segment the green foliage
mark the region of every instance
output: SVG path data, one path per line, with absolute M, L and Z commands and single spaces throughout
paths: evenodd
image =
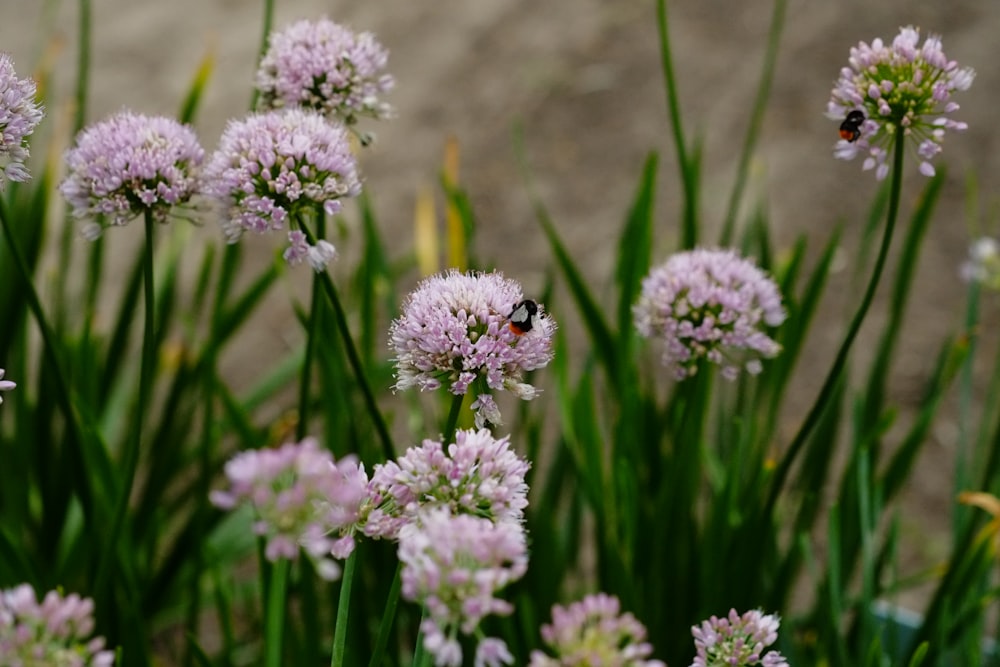
M 647 156 L 621 224 L 610 304 L 602 301 L 525 172 L 529 196 L 567 301 L 549 283 L 544 303 L 557 319 L 581 325 L 558 330 L 547 398 L 520 407 L 511 438 L 533 461 L 528 523 L 532 567 L 508 593 L 516 612 L 492 625 L 524 665 L 552 606 L 596 589 L 613 594 L 648 627 L 659 656 L 674 666 L 691 663 L 690 626 L 714 614 L 757 608 L 783 616 L 781 648 L 792 665 L 907 665 L 986 664 L 983 640 L 998 591 L 990 585 L 1000 523 L 969 507 L 956 507 L 950 556 L 937 572 L 916 578 L 934 587 L 918 625 L 907 629 L 880 610 L 914 575 L 899 576 L 899 502 L 940 412 L 956 383 L 963 438 L 957 490 L 996 493 L 1000 483 L 1000 357 L 992 363 L 985 400 L 976 405 L 979 293 L 971 289 L 967 319 L 958 332 L 941 341 L 914 406 L 900 407 L 890 386 L 922 246 L 945 181 L 943 171 L 928 181 L 907 219 L 901 208 L 903 145 L 897 143 L 890 183 L 875 193 L 852 271 L 865 286 L 829 368 L 818 368 L 807 350 L 843 240 L 840 226 L 813 248 L 803 234 L 788 248 L 776 246 L 765 210 L 740 220 L 741 195 L 771 83 L 786 3 L 776 0 L 766 60 L 720 240 L 755 257 L 779 284 L 789 317 L 773 334 L 783 350 L 760 374 L 727 382 L 705 367 L 683 383 L 669 380 L 634 329 L 632 308 L 656 256 L 662 220 L 678 218 L 677 250 L 706 242 L 698 196 L 703 166 L 699 139 L 684 136 L 664 0 L 657 1 L 662 63 L 682 196 L 680 213 L 656 211 L 660 155 Z M 420 610 L 400 600 L 400 569 L 392 545 L 361 541 L 340 583 L 324 583 L 308 565 L 268 564 L 245 511 L 224 515 L 207 502 L 230 455 L 314 433 L 337 457 L 357 453 L 371 468 L 427 435 L 411 423 L 453 433 L 463 404 L 453 400 L 447 418 L 406 419 L 419 406 L 391 398 L 393 367 L 381 341 L 401 299 L 395 287 L 414 263 L 390 256 L 370 198 L 358 205 L 357 263 L 315 276 L 311 295 L 294 303 L 304 341 L 285 353 L 248 359 L 258 369 L 256 384 L 232 386 L 220 367 L 284 277 L 281 260 L 253 267 L 237 245 L 193 247 L 184 222 L 147 231 L 147 243 L 116 277 L 107 270 L 109 238 L 81 249 L 52 205 L 55 165 L 46 165 L 32 184 L 14 184 L 0 196 L 0 262 L 10 273 L 0 285 L 0 363 L 19 386 L 0 412 L 0 589 L 28 581 L 39 591 L 60 588 L 95 598 L 99 633 L 120 649 L 122 665 L 176 664 L 226 667 L 253 664 L 403 665 L 419 650 Z M 474 201 L 448 177 L 443 189 L 471 266 L 476 267 Z M 183 121 L 195 119 L 213 66 L 206 57 L 180 107 Z M 81 2 L 81 64 L 76 101 L 81 125 L 86 96 L 89 6 Z M 57 241 L 62 270 L 54 277 L 41 273 L 39 260 L 53 242 Z M 877 340 L 869 362 L 853 358 L 862 323 Z M 873 300 L 884 273 L 892 276 L 885 305 Z M 318 236 L 327 222 L 321 211 L 302 224 Z M 789 408 L 791 395 L 813 399 L 804 415 Z M 897 218 L 903 218 L 901 248 L 890 254 Z M 885 307 L 887 316 L 875 330 L 868 312 Z

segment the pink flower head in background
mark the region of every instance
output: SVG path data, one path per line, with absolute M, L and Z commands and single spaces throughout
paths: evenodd
M 742 667 L 756 665 L 767 667 L 788 667 L 788 663 L 778 651 L 763 651 L 777 640 L 779 624 L 778 616 L 765 614 L 759 610 L 751 610 L 740 616 L 734 608 L 726 618 L 713 617 L 692 628 L 697 654 L 691 667 Z
M 329 556 L 343 560 L 354 550 L 354 538 L 367 498 L 368 479 L 363 467 L 352 456 L 335 463 L 330 452 L 320 449 L 314 439 L 306 439 L 299 443 L 288 443 L 276 449 L 251 450 L 240 453 L 226 464 L 225 472 L 230 484 L 228 491 L 212 491 L 211 502 L 220 508 L 230 509 L 249 504 L 255 513 L 254 532 L 266 539 L 265 554 L 271 562 L 281 559 L 296 560 L 301 547 L 314 562 L 320 575 L 327 579 L 339 577 L 339 567 Z
M 426 439 L 420 447 L 412 447 L 396 462 L 375 465 L 372 475 L 370 491 L 375 508 L 368 516 L 364 532 L 373 537 L 396 538 L 401 527 L 413 521 L 429 507 L 446 507 L 454 514 L 469 514 L 498 522 L 505 521 L 520 522 L 528 503 L 525 476 L 531 465 L 511 449 L 508 436 L 497 440 L 487 429 L 477 431 L 458 430 L 454 443 L 448 445 L 446 452 L 441 442 Z
M 495 523 L 487 519 L 466 515 L 452 515 L 447 508 L 437 507 L 421 513 L 418 519 L 404 526 L 399 535 L 399 557 L 403 567 L 401 577 L 403 598 L 426 606 L 427 617 L 421 625 L 425 648 L 436 657 L 435 664 L 461 666 L 462 652 L 457 633 L 472 635 L 483 619 L 490 614 L 507 615 L 514 609 L 511 604 L 494 596 L 497 592 L 526 573 L 528 559 L 525 533 L 521 523 L 508 521 Z M 477 665 L 512 664 L 512 658 L 501 639 L 480 639 L 476 660 Z
M 260 233 L 294 229 L 295 217 L 318 208 L 331 215 L 340 211 L 344 198 L 356 196 L 361 190 L 355 158 L 351 152 L 345 128 L 325 120 L 318 112 L 296 108 L 252 115 L 240 120 L 231 120 L 222 134 L 219 147 L 209 160 L 205 169 L 206 193 L 220 203 L 224 210 L 223 229 L 229 242 L 236 242 L 245 230 Z M 309 244 L 302 237 L 291 237 L 285 260 L 294 265 L 307 258 L 315 266 Z M 317 244 L 316 260 L 333 258 L 332 245 L 328 249 Z
M 75 146 L 67 151 L 65 158 L 68 172 L 59 189 L 73 209 L 76 218 L 97 219 L 103 217 L 108 225 L 121 227 L 137 216 L 150 211 L 158 222 L 165 222 L 174 207 L 187 203 L 198 187 L 198 170 L 204 159 L 204 152 L 191 128 L 173 119 L 161 116 L 147 116 L 124 110 L 81 131 L 77 136 Z M 85 236 L 93 238 L 101 233 L 101 223 L 99 219 L 84 231 Z
M 391 115 L 393 109 L 380 97 L 393 88 L 394 79 L 385 72 L 389 52 L 368 32 L 357 33 L 324 17 L 317 21 L 302 20 L 270 35 L 268 48 L 260 63 L 256 78 L 263 106 L 267 108 L 304 106 L 352 125 L 360 115 L 380 119 Z
M 29 157 L 29 148 L 27 140 L 44 117 L 43 109 L 35 100 L 37 89 L 35 82 L 29 78 L 17 78 L 12 59 L 7 53 L 0 53 L 0 191 L 4 190 L 7 180 L 24 183 L 30 179 L 30 174 L 24 164 Z
M 1000 290 L 1000 244 L 995 239 L 988 237 L 981 237 L 970 246 L 968 257 L 961 267 L 960 275 L 966 282 L 979 284 L 994 290 Z
M 780 347 L 763 329 L 780 325 L 786 317 L 777 286 L 768 276 L 750 261 L 739 256 L 731 250 L 696 249 L 673 255 L 663 264 L 655 268 L 644 278 L 640 297 L 633 309 L 635 324 L 641 336 L 661 338 L 664 344 L 663 361 L 676 380 L 682 380 L 695 374 L 701 358 L 720 366 L 724 377 L 734 380 L 742 366 L 752 375 L 761 371 L 759 357 L 771 358 L 778 354 Z
M 842 69 L 827 106 L 827 117 L 842 123 L 853 110 L 863 114 L 864 121 L 856 125 L 857 133 L 841 139 L 834 148 L 836 158 L 849 160 L 864 154 L 863 170 L 875 169 L 877 178 L 882 181 L 888 173 L 887 152 L 894 139 L 909 140 L 916 144 L 922 175 L 933 176 L 935 172 L 930 160 L 940 152 L 946 130 L 963 131 L 968 126 L 947 116 L 960 108 L 952 99 L 953 92 L 968 90 L 976 73 L 970 68 L 963 68 L 943 54 L 940 36 L 930 35 L 919 45 L 919 29 L 905 26 L 888 46 L 879 38 L 869 44 L 861 42 L 850 50 L 849 66 Z
M 426 278 L 404 301 L 401 317 L 392 322 L 389 333 L 390 344 L 396 354 L 396 391 L 416 387 L 423 391 L 432 391 L 444 386 L 454 395 L 464 395 L 473 383 L 479 381 L 479 395 L 474 405 L 477 426 L 499 425 L 500 413 L 491 397 L 484 397 L 491 391 L 507 390 L 525 401 L 534 398 L 539 393 L 535 387 L 522 381 L 524 373 L 544 367 L 552 358 L 552 336 L 556 327 L 553 321 L 537 303 L 530 319 L 531 329 L 521 334 L 510 326 L 510 315 L 523 300 L 520 284 L 497 273 L 462 273 L 451 271 Z
M 5 369 L 0 369 L 0 392 L 12 390 L 12 389 L 16 388 L 16 383 L 8 380 L 3 380 L 5 373 Z M 2 395 L 0 395 L 0 405 L 3 401 Z
M 90 638 L 95 626 L 93 618 L 94 604 L 92 600 L 75 594 L 65 596 L 50 590 L 39 603 L 33 588 L 26 583 L 12 589 L 0 590 L 0 665 L 31 667 L 52 666 L 97 667 L 111 667 L 114 663 L 115 652 L 104 649 L 104 638 Z
M 552 610 L 552 624 L 542 626 L 541 633 L 543 639 L 556 656 L 552 658 L 540 651 L 532 651 L 530 667 L 587 667 L 600 664 L 604 667 L 666 667 L 662 661 L 647 659 L 654 649 L 646 640 L 646 628 L 630 613 L 622 614 L 618 598 L 601 593 L 587 596 L 581 601 L 575 602 L 565 607 L 556 604 Z

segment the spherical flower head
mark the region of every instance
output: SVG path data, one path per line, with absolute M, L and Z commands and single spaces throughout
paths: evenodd
M 161 116 L 147 116 L 124 110 L 81 131 L 74 146 L 65 155 L 68 174 L 59 189 L 71 206 L 75 217 L 89 219 L 104 218 L 108 224 L 118 226 L 125 225 L 136 216 L 149 212 L 158 222 L 165 222 L 174 207 L 187 203 L 198 187 L 198 171 L 204 159 L 204 152 L 191 128 L 173 119 Z M 88 236 L 94 236 L 94 228 L 91 224 Z
M 29 584 L 22 584 L 12 589 L 0 590 L 0 664 L 24 667 L 50 667 L 54 665 L 64 665 L 78 667 L 111 667 L 114 663 L 115 652 L 104 650 L 104 638 L 89 638 L 94 629 L 93 600 L 74 594 L 64 596 L 56 591 L 49 591 L 39 603 L 34 590 Z
M 678 381 L 696 374 L 700 359 L 721 366 L 724 378 L 735 379 L 742 365 L 751 375 L 761 371 L 760 357 L 770 358 L 778 354 L 780 346 L 763 331 L 763 327 L 777 327 L 787 318 L 777 286 L 768 276 L 750 261 L 739 256 L 732 250 L 697 249 L 674 254 L 663 264 L 653 269 L 643 280 L 641 294 L 633 309 L 635 324 L 641 336 L 661 338 L 664 342 L 663 363 Z
M 16 383 L 8 380 L 3 380 L 5 373 L 5 369 L 0 368 L 0 392 L 12 390 L 16 387 Z M 0 405 L 3 401 L 2 395 L 0 395 Z
M 1000 244 L 994 239 L 987 237 L 978 238 L 970 247 L 968 258 L 960 270 L 961 277 L 967 282 L 980 284 L 994 290 L 1000 290 Z
M 24 163 L 29 157 L 29 148 L 27 140 L 44 117 L 43 108 L 34 100 L 37 90 L 35 82 L 29 78 L 17 78 L 12 59 L 8 54 L 0 53 L 0 192 L 4 189 L 7 181 L 26 182 L 31 177 Z
M 392 114 L 392 108 L 380 98 L 394 86 L 394 79 L 385 72 L 389 52 L 368 32 L 357 33 L 324 17 L 317 21 L 302 20 L 270 35 L 268 49 L 261 61 L 256 78 L 264 108 L 307 107 L 352 125 L 359 116 L 386 118 Z
M 531 465 L 510 448 L 509 437 L 495 439 L 488 430 L 458 430 L 454 442 L 445 449 L 441 442 L 426 439 L 420 447 L 412 447 L 396 462 L 375 465 L 368 490 L 380 513 L 364 527 L 366 534 L 375 537 L 396 538 L 401 527 L 417 519 L 421 512 L 432 506 L 447 507 L 452 514 L 467 514 L 498 522 L 504 521 L 521 522 L 528 503 L 525 476 Z
M 552 358 L 552 338 L 556 325 L 539 304 L 534 304 L 538 310 L 531 319 L 531 329 L 522 333 L 511 328 L 509 319 L 515 306 L 524 300 L 520 285 L 498 273 L 462 273 L 452 270 L 424 279 L 406 299 L 401 317 L 392 323 L 389 333 L 390 345 L 396 353 L 397 381 L 394 390 L 403 390 L 416 386 L 422 391 L 435 390 L 445 385 L 452 394 L 464 395 L 476 380 L 484 381 L 488 390 L 507 390 L 528 401 L 538 393 L 533 386 L 522 381 L 524 373 L 544 367 Z M 483 390 L 476 404 L 477 415 L 483 414 L 477 425 L 498 424 L 499 412 L 495 403 L 481 398 Z
M 257 518 L 254 524 L 254 532 L 266 539 L 265 554 L 270 561 L 297 559 L 301 547 L 315 564 L 320 575 L 330 580 L 339 576 L 339 567 L 330 557 L 343 560 L 354 550 L 354 539 L 368 496 L 368 479 L 363 466 L 350 456 L 335 463 L 330 452 L 320 449 L 314 438 L 297 443 L 288 443 L 276 449 L 265 449 L 242 452 L 226 463 L 225 472 L 230 485 L 227 491 L 214 491 L 210 497 L 213 504 L 224 509 L 233 509 L 242 505 L 251 505 Z
M 863 170 L 875 169 L 877 178 L 882 181 L 888 173 L 887 154 L 892 141 L 908 139 L 915 143 L 920 160 L 920 172 L 929 177 L 936 173 L 930 160 L 939 153 L 947 130 L 964 131 L 968 125 L 948 117 L 960 107 L 952 99 L 953 92 L 968 90 L 976 74 L 973 69 L 960 67 L 943 53 L 940 37 L 930 34 L 920 46 L 918 28 L 904 27 L 889 46 L 876 38 L 870 45 L 862 41 L 850 51 L 849 66 L 842 69 L 827 107 L 827 117 L 842 123 L 850 111 L 861 111 L 867 119 L 859 126 L 860 134 L 854 142 L 842 139 L 835 146 L 835 157 L 852 160 L 856 155 L 865 155 Z
M 457 638 L 458 633 L 469 635 L 476 631 L 482 619 L 491 614 L 508 615 L 513 609 L 511 604 L 495 597 L 496 593 L 510 583 L 522 577 L 527 569 L 527 548 L 524 530 L 520 523 L 507 521 L 496 522 L 469 515 L 452 515 L 448 508 L 436 507 L 421 513 L 419 519 L 404 526 L 399 535 L 399 557 L 403 567 L 401 577 L 403 598 L 426 606 L 427 617 L 421 627 L 426 649 L 435 656 L 437 665 L 461 665 L 462 653 Z M 477 652 L 496 663 L 507 650 L 500 639 L 491 639 L 488 646 Z
M 652 646 L 646 642 L 646 628 L 630 613 L 621 613 L 619 599 L 602 593 L 587 596 L 581 601 L 575 602 L 566 607 L 555 605 L 552 610 L 552 624 L 542 626 L 541 633 L 543 639 L 556 656 L 552 658 L 540 651 L 533 651 L 529 667 L 588 667 L 592 665 L 601 665 L 605 667 L 666 667 L 662 661 L 646 659 L 652 652 Z
M 692 628 L 697 654 L 691 667 L 739 667 L 762 664 L 766 667 L 789 667 L 781 654 L 775 651 L 764 653 L 764 649 L 776 641 L 779 622 L 778 616 L 765 614 L 759 610 L 751 610 L 740 616 L 733 608 L 727 617 L 719 618 L 715 616 Z
M 296 108 L 251 115 L 243 119 L 230 121 L 223 133 L 219 147 L 209 160 L 205 170 L 205 191 L 225 209 L 223 228 L 229 242 L 236 242 L 244 231 L 262 233 L 290 228 L 295 217 L 321 206 L 326 214 L 335 214 L 341 209 L 343 199 L 358 195 L 361 189 L 355 158 L 351 152 L 346 130 L 329 122 L 316 112 Z M 303 258 L 293 238 L 289 250 L 291 263 Z

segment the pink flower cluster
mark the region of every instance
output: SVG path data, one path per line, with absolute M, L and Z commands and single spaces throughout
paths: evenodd
M 910 139 L 915 142 L 921 159 L 920 172 L 928 177 L 936 173 L 930 160 L 940 152 L 946 130 L 964 131 L 967 127 L 966 123 L 953 120 L 947 116 L 960 108 L 951 98 L 954 92 L 968 90 L 976 73 L 970 68 L 963 68 L 943 54 L 941 38 L 932 34 L 919 45 L 919 29 L 905 26 L 889 45 L 876 38 L 870 45 L 862 41 L 850 51 L 849 66 L 842 69 L 827 106 L 827 117 L 842 123 L 850 111 L 861 111 L 867 119 L 859 126 L 860 134 L 855 140 L 840 139 L 835 148 L 835 157 L 848 160 L 864 154 L 863 170 L 875 169 L 877 179 L 882 180 L 888 173 L 887 150 L 894 140 Z
M 478 516 L 496 522 L 521 523 L 529 489 L 524 480 L 530 465 L 510 448 L 509 438 L 494 439 L 487 429 L 476 431 L 459 430 L 456 434 L 456 440 L 445 449 L 441 442 L 426 439 L 420 447 L 411 447 L 396 461 L 374 465 L 370 487 L 375 508 L 368 516 L 365 531 L 369 536 L 395 538 L 402 527 L 415 521 L 420 513 L 430 507 L 447 507 L 452 513 Z
M 392 323 L 389 333 L 390 344 L 396 355 L 396 391 L 416 387 L 423 391 L 433 391 L 445 385 L 452 394 L 464 395 L 474 383 L 479 383 L 476 402 L 477 426 L 499 425 L 500 413 L 488 392 L 506 390 L 524 400 L 529 400 L 538 395 L 538 389 L 522 381 L 524 373 L 544 367 L 552 359 L 552 339 L 556 324 L 540 310 L 534 318 L 532 330 L 520 335 L 511 330 L 508 319 L 513 309 L 523 298 L 520 285 L 498 273 L 462 273 L 453 270 L 424 279 L 406 299 L 401 316 Z
M 654 649 L 646 640 L 646 628 L 630 613 L 621 613 L 619 601 L 616 597 L 601 593 L 586 597 L 565 607 L 556 604 L 552 610 L 552 623 L 541 627 L 541 635 L 556 657 L 551 657 L 540 651 L 532 651 L 530 667 L 587 667 L 593 665 L 601 665 L 605 667 L 666 667 L 662 661 L 647 659 Z
M 106 217 L 109 225 L 124 225 L 137 216 L 149 210 L 158 221 L 165 222 L 172 208 L 186 203 L 198 190 L 198 170 L 204 158 L 204 152 L 191 128 L 167 117 L 138 114 L 125 110 L 85 129 L 77 136 L 76 145 L 65 154 L 68 172 L 59 189 L 71 206 L 75 217 L 92 219 Z M 101 228 L 94 223 L 85 232 L 90 238 L 99 234 Z
M 289 218 L 321 207 L 326 214 L 336 214 L 340 209 L 344 198 L 356 196 L 361 188 L 354 156 L 351 152 L 346 131 L 343 126 L 331 124 L 317 112 L 296 108 L 252 115 L 240 120 L 230 121 L 221 138 L 219 147 L 209 160 L 205 168 L 206 192 L 226 210 L 223 228 L 228 239 L 233 243 L 246 231 L 262 233 L 290 228 L 293 222 Z M 292 238 L 292 247 L 286 257 L 300 257 L 303 240 Z
M 40 603 L 34 590 L 29 584 L 23 584 L 11 589 L 0 591 L 0 665 L 31 667 L 63 665 L 70 667 L 111 667 L 114 663 L 115 652 L 104 649 L 104 638 L 89 638 L 94 631 L 93 600 L 74 594 L 64 596 L 56 591 L 49 591 Z
M 330 452 L 320 449 L 314 438 L 297 443 L 289 443 L 278 448 L 241 452 L 224 466 L 230 489 L 211 493 L 211 501 L 220 508 L 233 509 L 241 505 L 250 505 L 256 516 L 254 531 L 266 539 L 265 555 L 270 560 L 296 560 L 301 547 L 314 562 L 321 576 L 330 580 L 339 576 L 339 566 L 330 557 L 345 559 L 355 548 L 354 535 L 361 521 L 368 496 L 368 479 L 363 466 L 350 456 L 335 463 Z
M 696 249 L 673 255 L 663 264 L 655 268 L 643 280 L 641 294 L 633 309 L 635 325 L 642 336 L 661 338 L 664 343 L 663 362 L 675 379 L 682 380 L 695 374 L 702 359 L 722 367 L 723 377 L 734 380 L 742 366 L 753 375 L 762 370 L 758 357 L 775 357 L 781 348 L 762 328 L 779 326 L 787 318 L 777 286 L 763 271 L 731 250 Z
M 11 57 L 4 53 L 0 53 L 0 190 L 3 190 L 7 180 L 18 182 L 26 182 L 31 177 L 24 163 L 30 156 L 27 140 L 44 117 L 43 109 L 35 100 L 37 88 L 35 82 L 29 78 L 18 78 Z
M 765 667 L 788 667 L 788 663 L 778 651 L 763 651 L 777 640 L 779 624 L 778 616 L 766 614 L 759 610 L 752 610 L 740 615 L 733 608 L 728 616 L 720 618 L 715 616 L 692 628 L 697 654 L 691 667 L 743 667 L 757 665 Z
M 300 21 L 270 35 L 268 49 L 261 61 L 257 74 L 257 85 L 265 108 L 300 107 L 310 108 L 352 125 L 359 115 L 382 119 L 391 115 L 392 108 L 379 98 L 393 87 L 394 80 L 385 70 L 389 54 L 370 32 L 356 33 L 324 17 L 318 21 Z
M 487 519 L 469 515 L 454 515 L 444 506 L 422 511 L 417 520 L 404 526 L 399 535 L 399 557 L 402 564 L 402 593 L 405 598 L 425 605 L 428 615 L 421 626 L 425 648 L 435 656 L 438 667 L 461 667 L 462 651 L 457 634 L 472 634 L 488 614 L 510 614 L 513 609 L 510 603 L 495 597 L 496 592 L 524 575 L 527 569 L 527 545 L 523 527 L 518 523 L 503 521 L 496 523 Z M 503 664 L 512 664 L 513 660 L 503 640 L 485 637 L 478 644 L 475 664 L 494 667 Z

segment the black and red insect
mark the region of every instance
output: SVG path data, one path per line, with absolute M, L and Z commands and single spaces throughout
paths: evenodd
M 509 329 L 516 335 L 521 336 L 533 329 L 539 309 L 537 303 L 531 300 L 523 300 L 515 304 L 509 317 Z
M 839 131 L 841 138 L 849 142 L 854 142 L 860 137 L 861 133 L 860 126 L 865 120 L 865 116 L 863 112 L 859 110 L 852 110 L 847 115 L 844 121 L 841 123 Z

